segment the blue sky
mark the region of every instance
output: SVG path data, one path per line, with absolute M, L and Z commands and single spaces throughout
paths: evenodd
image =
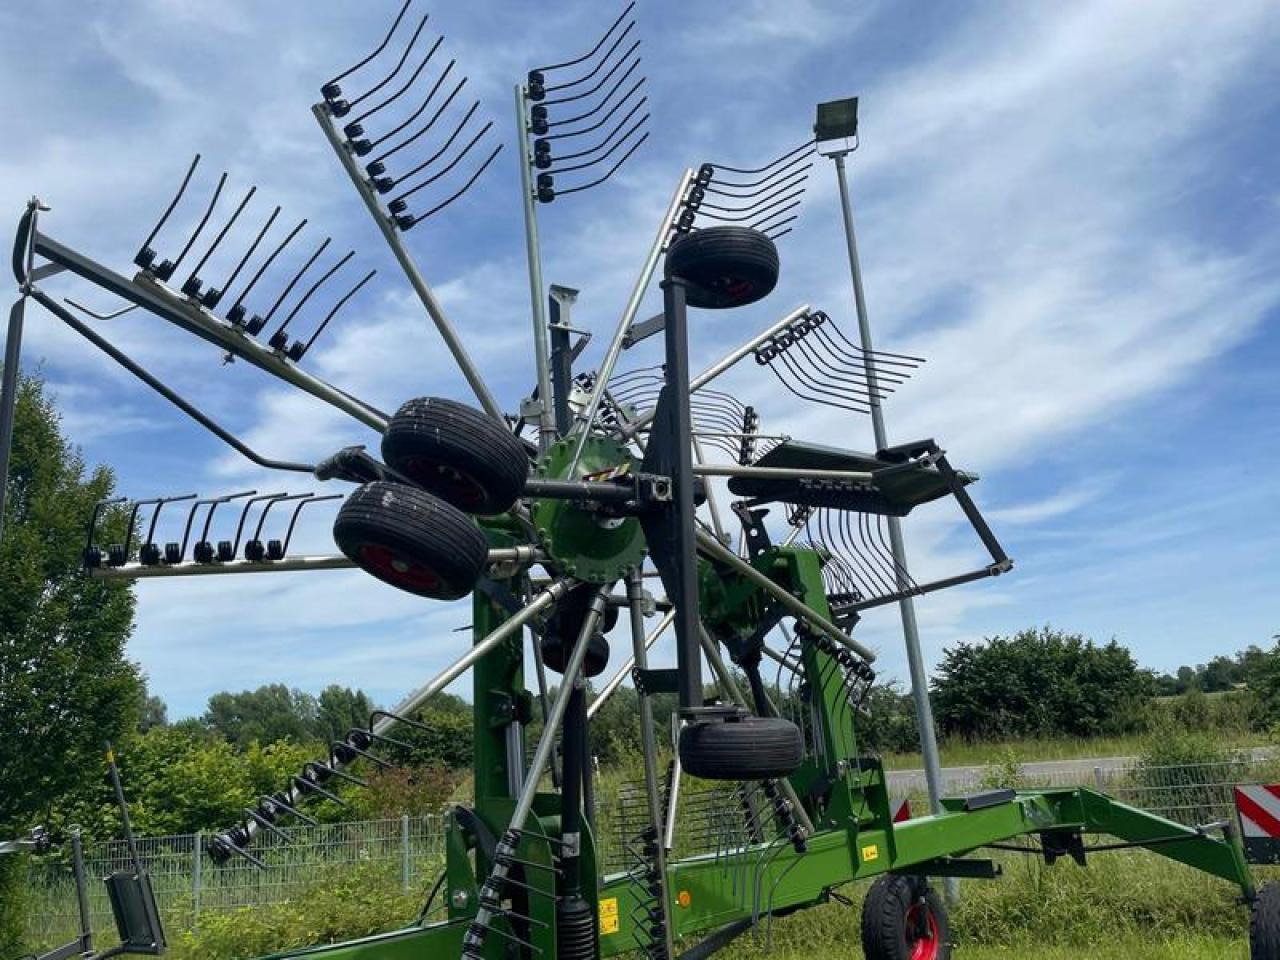
M 930 359 L 885 408 L 892 438 L 938 437 L 956 462 L 983 475 L 974 492 L 1018 564 L 1012 575 L 921 600 L 919 610 L 928 660 L 949 644 L 1044 622 L 1129 644 L 1143 663 L 1163 670 L 1268 640 L 1280 627 L 1274 588 L 1280 577 L 1280 379 L 1280 164 L 1280 10 L 1273 2 L 1124 4 L 752 2 L 640 2 L 638 10 L 654 135 L 607 188 L 541 208 L 546 280 L 583 289 L 573 320 L 597 332 L 589 362 L 599 359 L 680 170 L 708 159 L 751 167 L 805 139 L 816 100 L 860 94 L 863 144 L 850 160 L 866 284 L 878 345 Z M 203 175 L 227 169 L 232 196 L 257 183 L 261 216 L 273 204 L 380 274 L 307 358 L 306 367 L 387 409 L 416 394 L 468 395 L 308 112 L 320 84 L 374 42 L 398 4 L 126 0 L 1 11 L 0 206 L 15 218 L 32 192 L 52 206 L 44 230 L 123 272 L 193 152 L 204 154 Z M 175 716 L 200 712 L 209 693 L 280 681 L 315 691 L 331 681 L 362 687 L 389 704 L 461 651 L 468 608 L 418 601 L 353 572 L 143 582 L 131 651 Z M 575 54 L 621 7 L 569 1 L 536 6 L 478 0 L 433 7 L 431 22 L 508 147 L 474 192 L 408 241 L 503 405 L 511 410 L 529 386 L 528 311 L 510 89 L 530 66 Z M 127 494 L 306 487 L 290 477 L 262 475 L 38 310 L 32 310 L 25 355 L 55 386 L 68 430 L 91 460 L 112 463 Z M 153 319 L 130 315 L 99 326 L 270 456 L 311 459 L 374 436 Z M 805 301 L 852 329 L 852 306 L 831 169 L 818 166 L 797 231 L 782 241 L 783 279 L 772 297 L 745 311 L 695 316 L 695 367 Z M 765 428 L 867 448 L 866 418 L 805 407 L 747 368 L 728 377 L 729 388 L 764 411 Z M 960 570 L 980 553 L 944 505 L 911 516 L 907 538 L 917 576 Z M 858 628 L 880 650 L 883 676 L 906 675 L 895 612 L 885 609 Z M 51 279 L 47 289 L 107 310 L 107 296 Z M 328 552 L 327 517 L 317 510 L 300 547 Z

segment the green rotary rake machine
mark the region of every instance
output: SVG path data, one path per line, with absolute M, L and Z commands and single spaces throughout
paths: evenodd
M 637 952 L 653 960 L 706 958 L 774 918 L 840 898 L 841 886 L 866 879 L 861 945 L 869 960 L 934 960 L 951 955 L 946 909 L 932 879 L 997 877 L 1000 868 L 983 850 L 1023 837 L 1020 848 L 1050 862 L 1139 846 L 1236 884 L 1252 913 L 1253 956 L 1280 960 L 1280 887 L 1255 888 L 1234 824 L 1180 825 L 1086 789 L 996 790 L 946 799 L 933 815 L 895 819 L 882 763 L 857 743 L 876 656 L 853 633 L 864 611 L 1008 572 L 1013 565 L 968 492 L 973 482 L 931 438 L 863 453 L 762 432 L 758 411 L 715 383 L 732 370 L 767 368 L 785 394 L 852 418 L 885 400 L 921 361 L 856 345 L 826 312 L 802 304 L 694 374 L 688 340 L 706 311 L 745 310 L 772 292 L 780 271 L 777 241 L 791 230 L 816 148 L 813 139 L 754 169 L 707 162 L 680 174 L 627 304 L 595 369 L 574 370 L 590 337 L 569 322 L 577 291 L 542 282 L 537 209 L 602 186 L 647 140 L 647 100 L 629 5 L 586 55 L 531 71 L 514 92 L 537 385 L 513 412 L 499 405 L 409 251 L 405 235 L 456 202 L 499 155 L 490 127 L 456 102 L 465 83 L 426 40 L 410 0 L 370 55 L 325 84 L 312 113 L 472 392 L 475 406 L 439 396 L 410 399 L 392 415 L 307 371 L 301 362 L 336 314 L 373 276 L 319 296 L 354 255 L 326 261 L 327 239 L 295 270 L 282 269 L 303 226 L 277 229 L 280 208 L 245 232 L 252 190 L 226 203 L 224 173 L 184 233 L 166 225 L 189 192 L 199 157 L 137 253 L 133 277 L 118 273 L 44 233 L 38 199 L 21 216 L 12 259 L 20 295 L 10 315 L 0 416 L 0 458 L 7 460 L 25 305 L 34 301 L 255 464 L 349 487 L 333 521 L 334 555 L 292 555 L 289 543 L 304 508 L 331 498 L 312 493 L 161 498 L 104 506 L 91 519 L 84 560 L 90 576 L 122 579 L 359 568 L 394 588 L 431 600 L 471 599 L 473 643 L 466 653 L 392 709 L 378 711 L 208 843 L 216 862 L 241 856 L 261 865 L 314 801 L 381 765 L 426 702 L 470 670 L 474 716 L 474 797 L 449 811 L 445 866 L 419 921 L 400 931 L 281 955 L 346 960 L 585 960 Z M 353 445 L 306 464 L 260 454 L 106 338 L 91 321 L 106 317 L 46 291 L 44 282 L 64 273 L 168 322 L 331 406 L 379 436 L 379 456 Z M 636 686 L 643 769 L 617 863 L 598 833 L 589 718 L 625 678 Z M 931 504 L 957 508 L 987 555 L 977 568 L 918 583 L 890 552 L 884 523 Z M 160 510 L 173 501 L 188 505 L 180 539 L 158 541 Z M 111 510 L 124 517 L 125 542 L 99 545 L 97 533 Z M 654 696 L 678 698 L 671 736 L 655 722 Z M 674 665 L 653 665 L 649 651 L 667 629 L 674 637 Z M 660 315 L 638 315 L 656 280 L 664 296 Z M 691 822 L 703 843 L 687 851 L 676 840 Z M 611 650 L 606 634 L 628 638 L 626 655 Z M 589 681 L 602 676 L 615 668 L 593 700 Z M 309 337 L 288 329 L 315 317 Z M 525 742 L 537 713 L 542 735 Z

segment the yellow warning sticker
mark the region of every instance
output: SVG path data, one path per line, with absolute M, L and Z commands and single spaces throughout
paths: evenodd
M 599 914 L 601 935 L 618 934 L 620 927 L 620 922 L 617 898 L 610 898 L 599 901 Z
M 878 845 L 873 844 L 861 847 L 861 857 L 864 862 L 869 862 L 877 860 L 879 855 Z

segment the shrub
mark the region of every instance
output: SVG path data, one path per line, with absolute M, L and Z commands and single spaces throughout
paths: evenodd
M 1248 758 L 1224 746 L 1219 738 L 1212 733 L 1188 730 L 1165 724 L 1155 730 L 1132 773 L 1135 803 L 1143 807 L 1160 810 L 1177 820 L 1189 824 L 1199 824 L 1219 819 L 1230 809 L 1230 785 L 1247 778 L 1249 771 Z

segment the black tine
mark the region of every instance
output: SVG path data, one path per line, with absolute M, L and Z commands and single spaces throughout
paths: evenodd
M 627 62 L 625 58 L 618 60 L 593 87 L 581 93 L 553 100 L 544 101 L 543 106 L 550 107 L 585 99 L 593 95 L 611 80 L 615 72 Z M 642 57 L 636 56 L 616 83 L 614 88 L 623 83 L 642 61 Z M 600 108 L 601 104 L 598 104 L 582 116 L 589 115 Z M 608 94 L 604 99 L 608 100 Z
M 784 236 L 793 232 L 791 227 L 773 233 L 774 228 L 764 231 L 771 241 L 775 242 Z M 782 222 L 786 223 L 799 218 L 794 217 Z M 776 225 L 781 226 L 782 224 Z
M 783 165 L 771 171 L 758 179 L 744 182 L 712 178 L 708 186 L 714 185 L 713 192 L 721 192 L 725 189 L 751 191 L 775 181 L 812 167 L 814 162 L 809 159 L 810 154 L 804 154 L 790 160 Z
M 364 101 L 388 84 L 399 72 L 407 60 L 421 33 L 429 19 L 429 15 L 424 15 L 418 25 L 392 71 L 367 91 L 350 101 L 350 108 L 354 109 L 358 104 Z
M 412 227 L 421 221 L 437 214 L 459 197 L 471 189 L 471 184 L 476 182 L 485 171 L 489 169 L 489 164 L 492 164 L 494 160 L 502 150 L 502 142 L 499 145 L 494 147 L 492 152 L 479 167 L 474 174 L 471 174 L 471 178 L 453 193 L 424 213 L 413 216 L 410 227 Z M 475 143 L 485 132 L 481 131 L 476 135 L 476 139 L 470 143 Z M 470 150 L 471 145 L 467 145 L 467 150 Z M 432 179 L 440 176 L 437 173 Z M 489 129 L 489 125 L 485 125 L 485 129 Z M 458 160 L 462 160 L 462 156 L 458 156 Z M 467 151 L 463 151 L 464 156 Z M 420 186 L 426 186 L 425 183 Z M 418 189 L 416 187 L 412 189 Z M 403 196 L 408 196 L 407 194 Z
M 140 248 L 139 257 L 152 243 L 180 201 L 201 159 L 201 155 L 197 153 L 194 157 L 176 193 L 167 206 L 159 219 Z
M 708 219 L 723 222 L 744 222 L 758 219 L 759 215 L 771 209 L 781 206 L 799 198 L 803 195 L 805 189 L 801 188 L 771 202 L 771 203 L 758 206 L 751 212 L 743 215 L 733 216 L 717 213 L 708 213 L 704 211 L 699 211 L 700 214 Z
M 265 506 L 260 514 L 255 530 L 254 535 L 252 539 L 259 540 L 268 514 L 272 506 L 278 503 L 310 498 L 316 495 L 312 492 L 301 494 L 281 495 L 268 498 Z
M 412 134 L 400 143 L 390 148 L 373 160 L 370 164 L 381 163 L 428 132 L 453 101 L 468 81 L 469 77 L 463 77 L 444 101 L 422 128 Z
M 259 267 L 231 308 L 229 315 L 242 305 L 244 299 L 251 292 L 258 281 L 279 255 L 308 222 L 303 218 L 285 237 Z
M 309 816 L 287 802 L 280 800 L 278 796 L 270 796 L 264 795 L 258 798 L 260 806 L 264 801 L 275 807 L 278 807 L 301 821 L 308 826 L 315 826 L 319 821 Z
M 210 532 L 213 515 L 217 505 L 235 500 L 253 496 L 257 493 L 256 489 L 235 494 L 223 496 L 214 500 L 207 515 L 201 536 L 201 540 L 207 540 Z
M 813 166 L 813 161 L 806 161 L 793 168 L 784 168 L 752 185 L 738 185 L 731 182 L 712 180 L 703 188 L 706 193 L 733 199 L 748 199 L 768 192 L 784 181 L 795 179 L 797 183 L 806 181 Z
M 606 125 L 610 119 L 639 89 L 645 82 L 643 75 L 603 116 L 591 125 L 580 129 L 556 134 L 550 134 L 541 138 L 548 141 L 573 138 L 592 132 Z M 549 128 L 553 128 L 566 125 L 587 118 L 599 110 L 614 95 L 612 90 L 610 95 L 597 107 L 586 113 L 574 118 L 549 124 Z
M 776 186 L 771 185 L 767 190 L 760 191 L 759 199 L 745 197 L 738 197 L 734 199 L 747 199 L 752 201 L 740 206 L 731 206 L 720 204 L 714 204 L 703 201 L 698 208 L 700 212 L 704 210 L 711 210 L 727 213 L 737 213 L 755 211 L 766 208 L 768 203 L 783 194 L 798 188 L 803 192 L 806 179 L 803 175 L 798 179 L 790 179 Z
M 594 77 L 609 61 L 618 47 L 635 26 L 634 19 L 625 28 L 595 66 L 586 74 L 576 79 L 544 88 L 546 93 L 572 88 L 588 81 Z M 622 54 L 620 58 L 624 59 L 628 56 L 640 45 L 640 41 L 636 40 L 627 51 Z
M 272 212 L 264 225 L 258 233 L 248 249 L 239 261 L 226 281 L 219 289 L 225 294 L 234 282 L 272 226 L 281 211 L 281 207 L 277 205 Z
M 376 269 L 368 272 L 351 290 L 338 300 L 306 342 L 303 351 L 304 355 L 309 350 L 331 320 L 345 304 L 349 300 L 370 280 L 376 275 Z
M 208 222 L 215 208 L 227 178 L 227 173 L 223 172 L 220 177 L 207 207 L 191 236 L 183 247 L 181 251 L 168 267 L 166 275 L 160 279 L 167 279 L 174 272 L 191 249 Z
M 287 552 L 299 515 L 303 508 L 311 504 L 343 498 L 341 494 L 326 495 L 326 496 L 302 498 L 294 510 L 283 541 L 282 549 Z
M 333 264 L 302 296 L 288 314 L 276 332 L 278 334 L 286 329 L 288 325 L 315 292 L 321 286 L 354 257 L 356 251 L 352 250 Z
M 235 223 L 249 202 L 256 192 L 256 186 L 251 186 L 247 193 L 235 209 L 228 220 L 215 237 L 211 245 L 193 269 L 188 281 L 198 277 L 199 272 L 203 268 L 218 246 Z
M 277 499 L 286 496 L 285 492 L 265 495 L 255 496 L 246 502 L 237 525 L 233 549 L 233 555 L 238 552 L 240 542 L 246 521 L 251 508 L 255 503 Z
M 475 111 L 480 109 L 480 101 L 476 100 L 462 117 L 444 145 L 437 150 L 409 172 L 403 174 L 398 178 L 398 182 L 415 177 L 445 154 L 462 132 L 462 128 L 466 126 L 468 121 L 475 115 Z M 494 124 L 491 121 L 485 128 L 486 130 Z M 401 200 L 407 195 L 401 195 Z
M 867 377 L 867 367 L 870 366 L 877 382 L 878 387 L 882 381 L 892 386 L 881 388 L 889 392 L 907 381 L 914 366 L 898 362 L 890 369 L 880 369 L 872 356 L 865 354 L 858 356 L 844 353 L 826 331 L 820 326 L 814 329 L 811 336 L 807 338 L 826 349 L 833 363 L 838 366 L 847 365 L 854 371 L 859 371 L 865 381 Z
M 266 320 L 270 320 L 276 311 L 290 294 L 296 285 L 324 251 L 331 242 L 331 238 L 326 237 L 311 256 L 297 272 L 289 282 L 266 314 Z
M 291 843 L 292 841 L 288 834 L 276 826 L 269 820 L 257 811 L 251 808 L 243 808 L 243 812 L 263 829 L 278 837 L 283 843 Z
M 605 149 L 632 118 L 647 102 L 647 96 L 641 96 L 632 106 L 628 113 L 622 117 L 609 133 L 598 143 L 586 149 L 554 158 L 551 173 L 560 173 L 575 169 L 581 169 L 583 166 L 573 167 L 557 167 L 553 165 L 588 156 Z M 619 107 L 624 102 L 620 100 Z
M 635 0 L 631 1 L 597 43 L 590 51 L 580 57 L 567 61 L 537 68 L 538 72 L 548 72 L 576 65 L 584 62 L 594 56 L 621 22 L 626 18 L 635 5 Z
M 607 181 L 639 148 L 650 137 L 647 131 L 636 142 L 605 174 L 593 181 L 566 189 L 560 189 L 556 192 L 562 196 L 590 189 Z
M 752 175 L 759 174 L 769 170 L 783 161 L 793 157 L 798 154 L 812 150 L 815 146 L 815 141 L 811 140 L 802 144 L 798 147 L 785 153 L 762 167 L 756 168 L 738 168 L 721 164 L 713 164 L 717 169 L 739 174 Z
M 776 221 L 792 211 L 798 209 L 802 204 L 801 199 L 797 199 L 781 208 L 770 213 L 766 216 L 761 217 L 749 225 L 752 228 L 764 232 L 773 227 Z M 788 219 L 794 219 L 799 216 L 797 214 Z M 781 222 L 789 222 L 785 220 Z
M 370 62 L 386 48 L 413 0 L 405 0 L 405 1 L 387 33 L 381 42 L 369 55 L 330 80 L 323 86 L 327 88 L 333 86 Z
M 644 124 L 649 117 L 650 113 L 646 113 L 610 145 L 607 150 L 592 159 L 565 167 L 553 168 L 551 172 L 555 174 L 561 174 L 589 168 L 606 160 L 631 138 Z M 609 136 L 614 137 L 621 125 Z M 627 122 L 629 117 L 624 119 L 623 123 Z M 600 147 L 608 143 L 607 139 Z M 642 105 L 643 100 L 636 108 Z M 592 150 L 598 150 L 598 146 Z M 558 191 L 564 193 L 569 191 Z
M 877 350 L 870 353 L 877 358 L 892 358 L 888 360 L 877 360 L 876 362 L 904 361 L 903 365 L 912 364 L 916 365 L 928 362 L 923 358 Z M 827 324 L 834 333 L 854 350 L 860 353 L 864 353 L 861 347 L 851 341 L 828 316 Z
M 402 192 L 392 203 L 403 202 L 409 197 L 447 174 L 463 160 L 475 145 L 493 125 L 491 120 L 483 126 L 462 149 L 455 158 L 444 167 L 422 182 Z M 430 159 L 415 169 L 416 173 L 439 157 L 449 146 L 461 130 L 461 125 L 447 144 Z M 479 104 L 477 103 L 462 121 L 464 125 Z
M 417 109 L 398 125 L 380 137 L 372 141 L 374 146 L 379 145 L 396 136 L 411 125 L 425 110 L 453 68 L 456 64 L 456 58 L 447 64 L 439 77 L 432 86 L 426 97 Z M 385 155 L 376 159 L 385 159 Z
M 353 123 L 361 123 L 380 111 L 403 95 L 409 89 L 429 63 L 443 41 L 444 37 L 440 36 L 431 47 L 423 60 L 410 76 L 408 80 L 396 91 L 354 119 Z

